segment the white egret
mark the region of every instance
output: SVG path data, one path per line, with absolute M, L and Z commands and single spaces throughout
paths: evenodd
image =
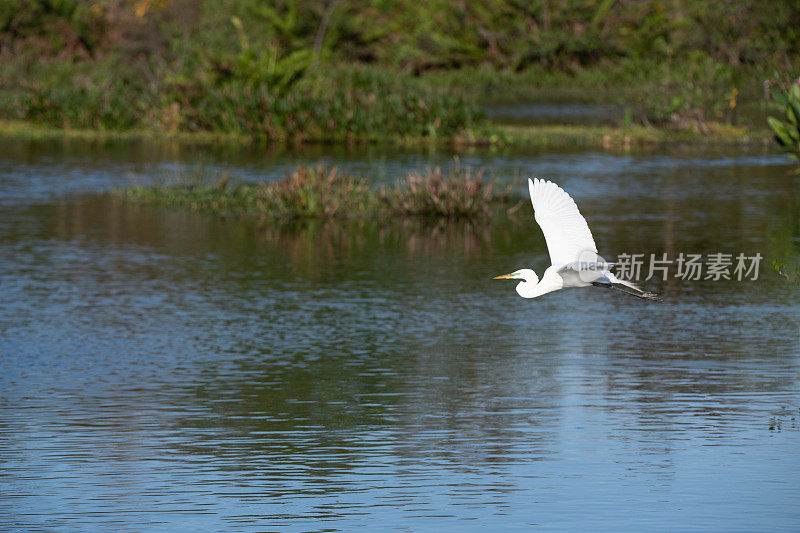
M 596 286 L 616 289 L 639 298 L 654 300 L 661 300 L 656 294 L 644 291 L 629 281 L 620 279 L 610 271 L 613 264 L 605 262 L 597 253 L 597 248 L 587 223 L 573 199 L 555 183 L 541 179 L 529 179 L 528 184 L 536 221 L 542 229 L 548 249 L 552 265 L 546 269 L 541 281 L 532 269 L 522 269 L 508 274 L 495 277 L 494 279 L 516 279 L 523 280 L 515 286 L 517 293 L 524 298 L 534 298 L 563 288 Z

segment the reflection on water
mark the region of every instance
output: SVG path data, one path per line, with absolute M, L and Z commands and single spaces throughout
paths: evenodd
M 490 277 L 527 265 L 541 272 L 549 258 L 529 211 L 479 224 L 357 221 L 279 225 L 131 206 L 99 193 L 125 181 L 132 167 L 143 175 L 166 167 L 166 159 L 144 162 L 123 151 L 74 155 L 30 149 L 23 158 L 5 152 L 0 182 L 0 444 L 0 525 L 9 530 L 92 531 L 287 530 L 525 530 L 535 523 L 550 529 L 669 530 L 680 524 L 696 529 L 793 530 L 800 526 L 796 503 L 800 497 L 800 350 L 798 289 L 765 270 L 758 282 L 653 280 L 646 283 L 666 296 L 659 305 L 601 291 L 569 289 L 530 302 L 517 297 L 512 285 Z M 602 253 L 754 252 L 797 257 L 800 246 L 798 182 L 775 157 L 752 154 L 637 154 L 478 154 L 468 156 L 510 184 L 534 168 L 564 183 L 586 214 Z M 426 164 L 449 155 L 399 154 L 390 165 Z M 270 161 L 244 159 L 242 173 L 271 173 Z M 369 167 L 352 153 L 346 164 Z M 279 165 L 293 165 L 292 155 L 281 155 Z M 220 155 L 220 167 L 238 168 Z

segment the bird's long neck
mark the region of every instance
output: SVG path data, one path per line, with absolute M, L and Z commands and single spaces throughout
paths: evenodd
M 527 279 L 517 284 L 517 293 L 524 298 L 535 298 L 549 292 L 556 291 L 562 287 L 561 278 L 554 278 L 546 272 L 545 273 L 541 280 L 537 279 Z
M 519 295 L 524 298 L 534 298 L 561 288 L 554 284 L 544 283 L 544 279 L 538 282 L 525 280 L 516 285 L 516 290 Z

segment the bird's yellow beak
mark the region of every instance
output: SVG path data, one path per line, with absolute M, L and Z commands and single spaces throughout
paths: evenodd
M 505 274 L 507 275 L 502 275 L 494 277 L 493 279 L 509 279 L 513 277 L 513 275 L 511 274 Z

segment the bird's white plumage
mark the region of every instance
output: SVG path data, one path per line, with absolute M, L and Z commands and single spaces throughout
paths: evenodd
M 536 178 L 532 180 L 529 178 L 529 190 L 536 220 L 543 232 L 553 267 L 560 267 L 577 261 L 581 255 L 587 252 L 597 253 L 597 248 L 588 225 L 573 199 L 562 189 L 552 182 Z
M 551 260 L 552 265 L 545 270 L 540 280 L 532 269 L 521 269 L 509 274 L 498 276 L 493 279 L 508 279 L 523 280 L 516 285 L 516 292 L 524 298 L 534 298 L 563 288 L 596 286 L 613 288 L 642 299 L 660 300 L 658 295 L 643 290 L 630 281 L 617 278 L 610 270 L 613 265 L 604 261 L 597 253 L 597 248 L 588 225 L 573 199 L 557 185 L 547 180 L 529 178 L 529 190 L 536 220 L 544 234 Z M 620 284 L 627 289 L 620 288 Z

